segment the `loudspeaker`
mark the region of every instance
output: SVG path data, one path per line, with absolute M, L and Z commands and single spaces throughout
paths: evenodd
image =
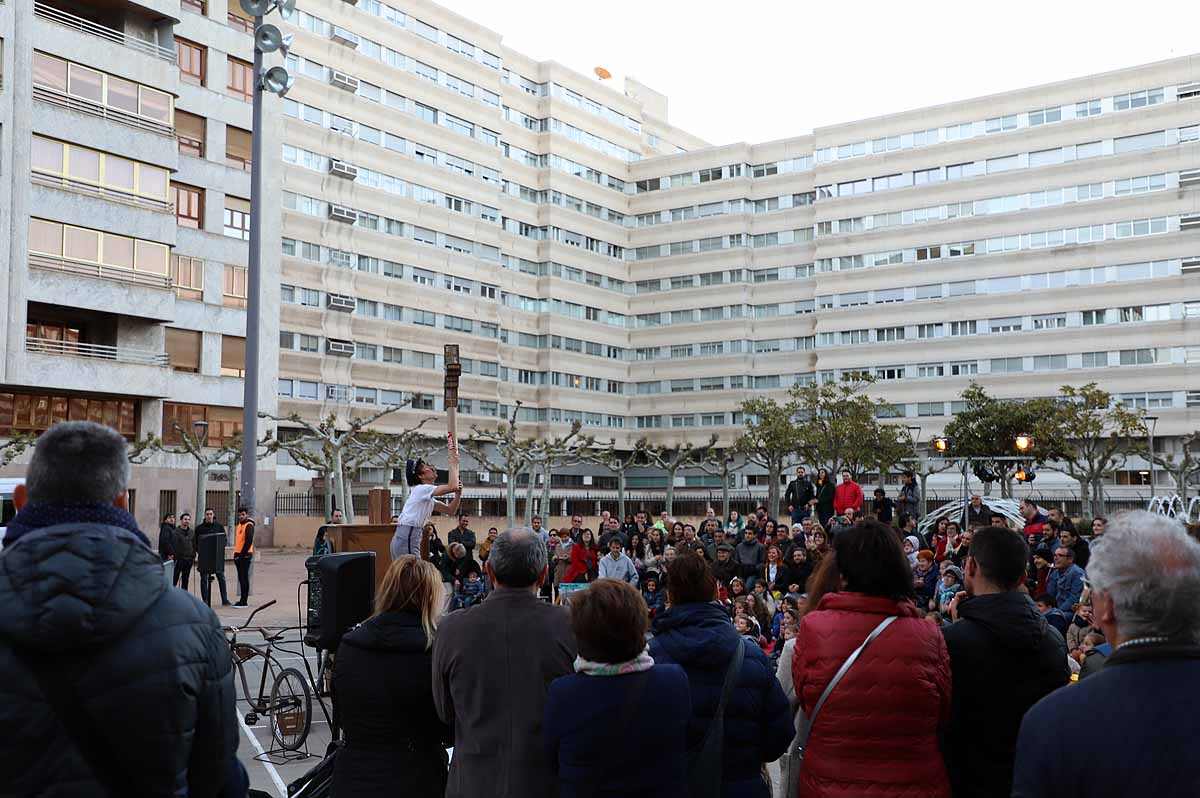
M 224 562 L 224 551 L 226 544 L 226 537 L 222 534 L 206 534 L 199 537 L 197 548 L 198 571 L 203 574 L 211 574 L 223 570 Z
M 372 614 L 375 595 L 375 552 L 350 552 L 310 557 L 304 562 L 308 573 L 308 628 L 304 637 L 304 643 L 315 648 L 330 651 L 336 650 L 342 636 Z

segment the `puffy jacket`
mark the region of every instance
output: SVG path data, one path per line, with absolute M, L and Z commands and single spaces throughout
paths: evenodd
M 840 516 L 848 508 L 852 508 L 861 513 L 863 507 L 864 497 L 862 489 L 858 483 L 852 481 L 839 483 L 836 487 L 834 493 L 834 512 Z
M 192 528 L 185 528 L 181 526 L 176 528 L 172 541 L 172 547 L 175 558 L 182 560 L 192 560 L 195 556 L 195 530 Z
M 687 674 L 691 698 L 691 718 L 688 724 L 688 750 L 698 750 L 718 705 L 724 679 L 736 646 L 745 645 L 744 661 L 724 716 L 723 779 L 722 798 L 769 798 L 770 792 L 760 773 L 761 763 L 777 760 L 787 749 L 793 736 L 793 719 L 785 697 L 767 657 L 758 646 L 745 644 L 719 604 L 712 602 L 677 605 L 660 614 L 653 623 L 654 636 L 650 643 L 650 653 L 656 664 L 679 664 Z
M 913 603 L 849 592 L 824 595 L 816 609 L 801 620 L 792 671 L 798 699 L 809 716 L 830 681 L 847 658 L 888 614 L 899 618 L 874 640 L 834 689 L 812 726 L 800 779 L 799 798 L 948 798 L 950 791 L 946 769 L 938 751 L 938 732 L 949 722 L 951 706 L 951 677 L 948 651 L 939 628 L 920 618 Z
M 158 555 L 131 529 L 96 523 L 71 523 L 32 529 L 0 554 L 0 683 L 0 763 L 0 794 L 59 798 L 109 795 L 41 691 L 37 680 L 18 653 L 58 684 L 70 683 L 74 694 L 69 703 L 82 725 L 96 731 L 90 738 L 97 758 L 122 781 L 122 795 L 171 798 L 209 798 L 220 794 L 225 775 L 235 764 L 238 737 L 230 654 L 216 615 L 195 596 L 167 587 Z
M 333 686 L 347 743 L 335 762 L 334 793 L 341 798 L 422 795 L 442 795 L 446 788 L 448 762 L 445 747 L 452 742 L 452 735 L 436 713 L 432 691 L 432 657 L 419 616 L 410 612 L 389 612 L 371 618 L 343 637 L 334 668 Z M 410 740 L 420 741 L 422 745 L 408 746 Z
M 942 628 L 950 657 L 953 681 L 952 717 L 943 748 L 955 796 L 979 798 L 1008 798 L 1012 790 L 1014 760 L 1020 723 L 1026 711 L 1044 696 L 1069 682 L 1070 674 L 1063 638 L 1049 625 L 1028 596 L 1016 591 L 971 597 L 959 603 L 959 621 Z

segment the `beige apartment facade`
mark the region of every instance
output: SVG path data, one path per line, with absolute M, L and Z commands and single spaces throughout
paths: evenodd
M 879 379 L 871 391 L 897 405 L 897 422 L 920 427 L 923 441 L 940 432 L 972 379 L 999 396 L 1052 396 L 1061 385 L 1094 382 L 1155 416 L 1158 447 L 1172 448 L 1200 422 L 1200 267 L 1197 263 L 1200 59 L 1185 58 L 816 130 L 810 135 L 765 144 L 712 146 L 668 125 L 666 98 L 629 79 L 624 92 L 551 62 L 535 62 L 503 45 L 499 35 L 430 3 L 308 3 L 290 25 L 297 38 L 288 65 L 300 78 L 284 104 L 280 406 L 305 416 L 370 411 L 411 398 L 414 406 L 378 423 L 394 431 L 441 412 L 441 346 L 457 342 L 466 360 L 460 427 L 492 425 L 514 413 L 527 434 L 561 434 L 575 420 L 598 439 L 731 443 L 741 430 L 739 403 L 758 393 L 780 395 L 792 384 L 865 372 Z M 581 467 L 564 476 L 564 486 L 599 485 L 604 471 Z M 1144 483 L 1145 462 L 1132 460 L 1115 482 Z M 280 476 L 304 476 L 283 464 Z

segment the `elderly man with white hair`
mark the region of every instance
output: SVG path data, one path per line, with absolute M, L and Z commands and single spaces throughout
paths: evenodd
M 1026 798 L 1077 795 L 1099 798 L 1138 795 L 1169 796 L 1200 796 L 1200 758 L 1194 749 L 1200 734 L 1200 547 L 1176 520 L 1140 511 L 1110 521 L 1105 536 L 1094 545 L 1088 571 L 1095 620 L 1115 649 L 1101 672 L 1083 682 L 1054 692 L 1030 709 L 1023 720 L 1017 746 L 1013 797 Z

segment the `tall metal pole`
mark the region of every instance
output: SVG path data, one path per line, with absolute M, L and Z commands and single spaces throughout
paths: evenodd
M 256 42 L 253 67 L 251 203 L 247 290 L 242 447 L 241 502 L 254 516 L 256 504 L 256 456 L 259 380 L 259 330 L 261 283 L 260 255 L 263 205 L 262 190 L 263 148 L 263 97 L 262 78 L 263 54 Z M 262 25 L 262 15 L 255 17 L 255 29 Z

